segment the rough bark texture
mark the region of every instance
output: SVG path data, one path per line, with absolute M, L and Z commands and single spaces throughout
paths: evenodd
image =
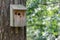
M 26 0 L 0 0 L 0 40 L 26 40 L 26 27 L 24 27 L 14 28 L 10 27 L 10 4 L 21 4 L 25 5 L 26 4 Z

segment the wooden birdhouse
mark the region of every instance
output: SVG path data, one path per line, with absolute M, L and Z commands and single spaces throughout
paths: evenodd
M 22 27 L 26 26 L 26 7 L 25 7 L 22 5 L 10 5 L 10 26 L 13 27 Z

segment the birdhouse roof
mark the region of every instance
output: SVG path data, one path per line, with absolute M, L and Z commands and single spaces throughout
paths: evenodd
M 11 8 L 17 10 L 17 9 L 20 10 L 26 10 L 28 9 L 24 6 L 19 4 L 20 5 L 15 4 L 17 5 L 11 4 L 13 5 L 10 5 Z

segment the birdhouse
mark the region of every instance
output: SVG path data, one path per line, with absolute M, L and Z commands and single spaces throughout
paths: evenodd
M 26 7 L 22 5 L 10 5 L 10 26 L 13 27 L 22 27 L 26 26 Z

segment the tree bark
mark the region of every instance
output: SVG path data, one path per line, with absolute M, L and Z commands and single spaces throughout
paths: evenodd
M 10 27 L 10 4 L 21 4 L 25 6 L 26 4 L 26 0 L 0 0 L 0 40 L 26 40 L 26 27 L 19 27 L 18 29 L 16 28 L 14 28 Z M 16 29 L 19 31 L 17 33 Z

